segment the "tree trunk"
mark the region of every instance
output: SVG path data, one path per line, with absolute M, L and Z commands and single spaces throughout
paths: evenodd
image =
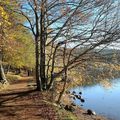
M 4 71 L 2 64 L 0 64 L 0 83 L 5 84 L 3 83 L 8 83 L 8 81 L 6 79 Z
M 36 49 L 35 54 L 36 52 L 36 82 L 37 86 L 36 90 L 41 91 L 41 82 L 40 78 L 39 65 L 39 52 L 38 41 L 38 37 L 35 38 L 36 44 L 35 45 Z
M 59 46 L 58 44 L 55 48 L 53 55 L 52 62 L 51 77 L 50 82 L 48 86 L 48 89 L 52 88 L 52 87 L 54 80 L 54 71 L 55 59 L 56 54 L 57 50 L 57 49 Z
M 31 74 L 31 70 L 27 70 L 27 75 L 30 76 Z
M 67 67 L 65 70 L 64 83 L 62 90 L 60 93 L 59 97 L 58 98 L 57 103 L 59 104 L 61 100 L 66 88 L 67 78 Z
M 2 64 L 3 58 L 3 50 L 0 50 L 0 83 L 5 84 L 3 83 L 8 83 L 8 81 L 6 79 L 4 71 Z
M 57 103 L 59 104 L 64 93 L 66 88 L 67 78 L 67 73 L 68 69 L 66 63 L 66 47 L 67 49 L 66 44 L 65 45 L 63 55 L 63 61 L 64 69 L 64 73 L 63 80 L 64 78 L 64 83 L 62 91 L 61 91 L 59 96 L 58 99 Z
M 33 74 L 33 73 L 32 69 L 28 69 L 27 71 L 27 75 L 30 76 L 34 75 Z
M 47 85 L 46 86 L 47 83 L 45 73 L 45 48 L 46 36 L 45 21 L 45 0 L 42 0 L 41 7 L 41 17 L 40 24 L 41 28 L 40 43 L 40 76 L 42 85 L 42 89 L 46 89 Z

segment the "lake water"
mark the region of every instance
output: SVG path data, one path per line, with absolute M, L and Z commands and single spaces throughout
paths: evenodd
M 80 87 L 76 87 L 71 90 L 72 91 L 76 91 L 76 93 L 80 93 L 78 92 L 82 91 L 82 96 L 85 100 L 85 102 L 83 103 L 80 102 L 80 100 L 74 100 L 74 103 L 80 106 L 83 105 L 82 107 L 86 109 L 91 109 L 95 111 L 96 113 L 104 116 L 110 119 L 111 120 L 120 120 L 120 78 L 118 79 L 113 80 L 108 83 L 92 85 L 90 86 Z M 104 85 L 105 84 L 107 85 Z

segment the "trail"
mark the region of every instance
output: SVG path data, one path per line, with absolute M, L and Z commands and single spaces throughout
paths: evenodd
M 44 99 L 45 99 L 45 95 L 43 98 L 43 94 L 39 92 L 34 91 L 34 89 L 29 87 L 30 82 L 29 78 L 25 79 L 21 79 L 16 82 L 17 83 L 12 84 L 5 90 L 0 92 L 0 120 L 58 120 L 58 115 L 56 115 L 56 112 L 51 105 L 47 104 Z

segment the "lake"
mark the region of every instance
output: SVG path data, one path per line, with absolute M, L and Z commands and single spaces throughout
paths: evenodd
M 102 115 L 110 119 L 111 120 L 120 120 L 120 77 L 119 79 L 115 79 L 108 82 L 105 81 L 94 85 L 95 84 L 88 86 L 89 85 L 82 87 L 76 87 L 71 90 L 72 93 L 73 90 L 77 92 L 75 93 L 80 93 L 78 92 L 82 91 L 82 96 L 85 100 L 85 102 L 83 103 L 80 102 L 80 100 L 74 100 L 74 103 L 86 109 L 90 109 L 94 110 L 97 114 Z

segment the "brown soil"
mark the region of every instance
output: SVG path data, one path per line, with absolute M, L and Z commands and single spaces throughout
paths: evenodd
M 38 92 L 34 90 L 28 85 L 31 80 L 31 78 L 26 78 L 28 79 L 21 79 L 16 82 L 12 84 L 5 90 L 0 92 L 0 120 L 106 120 L 105 118 L 98 116 L 93 116 L 87 115 L 85 110 L 78 108 L 74 111 L 74 114 L 63 109 L 63 110 L 58 107 L 57 106 L 57 105 L 49 101 L 52 100 L 52 94 L 51 94 L 47 92 Z M 75 117 L 70 117 L 68 116 L 72 115 Z

